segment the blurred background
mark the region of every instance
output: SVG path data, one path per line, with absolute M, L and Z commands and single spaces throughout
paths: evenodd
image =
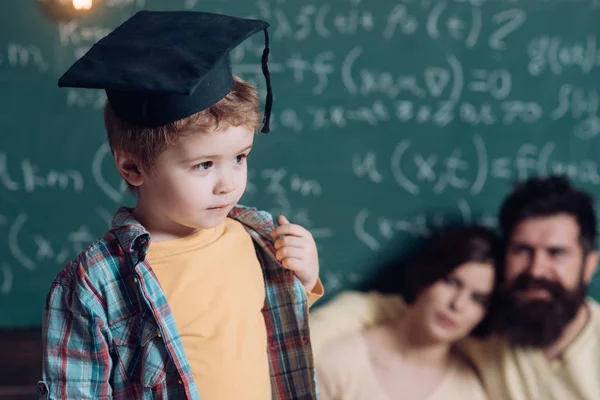
M 63 266 L 109 227 L 117 206 L 134 204 L 114 168 L 103 125 L 102 111 L 106 98 L 103 91 L 57 88 L 57 79 L 90 46 L 139 10 L 198 10 L 265 19 L 271 24 L 271 72 L 274 96 L 273 132 L 259 137 L 250 159 L 249 184 L 242 203 L 284 215 L 311 230 L 320 249 L 322 276 L 327 294 L 321 305 L 343 289 L 374 286 L 380 270 L 438 228 L 457 222 L 476 222 L 495 228 L 497 206 L 514 181 L 530 176 L 564 172 L 579 186 L 600 196 L 599 149 L 600 0 L 380 0 L 376 1 L 344 0 L 7 0 L 0 2 L 0 398 L 33 398 L 41 370 L 40 315 L 50 283 Z M 258 85 L 264 99 L 264 78 L 259 64 L 264 42 L 260 34 L 233 51 L 234 72 Z M 592 295 L 600 300 L 600 282 L 592 283 Z

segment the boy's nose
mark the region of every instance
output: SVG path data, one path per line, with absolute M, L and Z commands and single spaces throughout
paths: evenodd
M 223 172 L 220 177 L 214 190 L 215 194 L 227 194 L 231 192 L 235 189 L 234 180 L 232 174 L 229 172 Z

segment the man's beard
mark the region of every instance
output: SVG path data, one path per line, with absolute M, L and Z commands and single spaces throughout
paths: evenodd
M 500 328 L 512 344 L 520 346 L 543 348 L 551 345 L 559 339 L 565 328 L 575 317 L 583 304 L 586 296 L 586 286 L 582 280 L 575 290 L 569 291 L 560 284 L 543 279 L 537 279 L 522 273 L 504 292 L 500 305 Z M 527 289 L 546 289 L 551 299 L 527 299 L 524 295 Z

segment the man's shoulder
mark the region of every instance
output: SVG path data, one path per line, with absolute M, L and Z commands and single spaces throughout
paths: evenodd
M 600 332 L 600 303 L 591 297 L 586 298 L 586 303 L 589 308 L 591 317 L 591 321 L 595 324 L 596 330 L 599 334 Z
M 588 297 L 586 300 L 586 304 L 589 306 L 593 313 L 598 314 L 600 313 L 600 304 L 598 301 L 591 297 Z
M 469 336 L 456 343 L 455 348 L 458 354 L 464 356 L 476 365 L 479 366 L 487 362 L 496 362 L 505 355 L 511 348 L 506 338 L 502 335 L 498 333 L 493 333 L 484 338 L 480 338 Z

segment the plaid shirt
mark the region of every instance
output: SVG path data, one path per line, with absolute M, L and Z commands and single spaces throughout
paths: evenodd
M 145 258 L 151 236 L 133 217 L 129 210 L 122 207 L 114 217 L 112 229 L 66 266 L 53 282 L 45 305 L 43 323 L 43 381 L 38 383 L 39 399 L 201 399 L 167 300 L 154 273 Z M 273 228 L 272 217 L 267 213 L 239 206 L 233 209 L 229 216 L 241 222 L 253 238 L 265 279 L 266 299 L 262 312 L 266 323 L 270 371 L 273 399 L 319 399 L 309 334 L 307 298 L 303 287 L 290 270 L 283 269 L 276 259 L 272 240 L 268 234 Z

